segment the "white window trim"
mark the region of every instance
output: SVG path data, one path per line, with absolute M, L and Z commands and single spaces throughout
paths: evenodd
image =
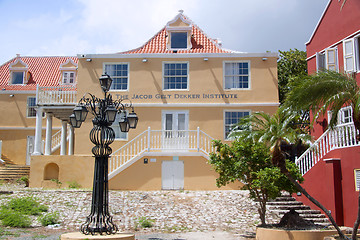
M 355 191 L 357 191 L 357 193 L 360 189 L 360 169 L 354 169 L 354 177 L 355 187 Z
M 327 48 L 325 51 L 325 61 L 326 69 L 329 70 L 330 70 L 329 67 L 330 63 L 329 65 L 329 51 L 334 51 L 335 59 L 334 58 L 335 62 L 335 63 L 330 65 L 335 65 L 335 71 L 338 72 L 339 72 L 338 55 L 338 51 L 337 47 L 333 47 L 335 48 Z
M 239 60 L 237 61 L 223 61 L 223 89 L 226 91 L 230 91 L 247 90 L 251 90 L 251 61 L 249 60 Z M 228 63 L 244 63 L 244 62 L 248 63 L 248 88 L 231 88 L 227 89 L 225 88 L 226 84 L 225 75 L 225 64 Z
M 190 65 L 189 61 L 166 61 L 162 62 L 162 90 L 165 91 L 189 91 L 190 89 L 190 73 L 189 69 Z M 173 64 L 171 63 L 178 64 L 182 64 L 186 63 L 187 65 L 187 88 L 185 89 L 165 89 L 165 78 L 164 74 L 165 64 Z
M 355 63 L 354 67 L 356 72 L 359 73 L 360 73 L 360 51 L 359 47 L 360 41 L 360 34 L 354 37 L 354 53 L 355 55 L 354 59 Z
M 252 112 L 250 109 L 224 109 L 223 112 L 223 136 L 225 141 L 230 141 L 234 139 L 230 138 L 227 138 L 226 133 L 226 121 L 225 123 L 226 119 L 225 120 L 226 116 L 226 112 L 248 112 L 250 116 Z
M 109 65 L 124 64 L 122 65 L 126 64 L 128 65 L 128 69 L 127 72 L 128 70 L 127 77 L 128 80 L 127 85 L 127 89 L 109 89 L 109 92 L 128 92 L 130 88 L 130 62 L 104 62 L 103 65 L 103 74 L 105 74 L 105 65 Z
M 344 40 L 343 43 L 343 49 L 344 67 L 344 71 L 349 73 L 358 71 L 356 69 L 356 61 L 355 47 L 354 40 L 356 37 L 353 38 Z M 353 64 L 353 70 L 348 70 L 347 68 L 346 61 L 348 58 L 352 58 Z M 346 54 L 346 48 L 345 46 L 347 42 L 351 42 L 352 50 L 352 54 Z
M 174 51 L 186 50 L 190 50 L 192 48 L 191 39 L 191 32 L 185 30 L 183 31 L 179 30 L 179 28 L 175 31 L 169 31 L 168 36 L 169 34 L 170 41 L 168 43 L 168 49 Z M 187 37 L 186 38 L 186 43 L 187 47 L 185 48 L 173 48 L 171 47 L 172 43 L 172 33 L 186 33 Z
M 29 110 L 28 99 L 30 98 L 34 98 L 35 100 L 35 105 L 33 106 L 35 110 L 36 113 L 36 108 L 37 107 L 36 102 L 36 96 L 28 96 L 26 100 L 26 118 L 36 118 L 36 115 L 35 113 L 35 116 L 29 116 Z M 45 116 L 45 112 L 42 113 L 42 118 L 46 117 Z
M 76 79 L 77 75 L 75 70 L 69 70 L 65 71 L 62 71 L 62 84 L 65 85 L 76 85 Z M 64 74 L 66 73 L 74 73 L 74 82 L 72 83 L 65 83 L 64 79 L 65 81 Z
M 11 70 L 11 75 L 10 84 L 13 85 L 24 85 L 26 84 L 25 81 L 27 73 L 27 71 L 23 70 Z M 22 83 L 13 83 L 14 77 L 13 78 L 13 73 L 15 73 L 16 72 L 22 72 L 23 74 L 23 76 Z

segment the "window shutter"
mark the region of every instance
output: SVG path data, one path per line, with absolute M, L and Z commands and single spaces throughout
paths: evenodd
M 346 72 L 354 72 L 355 70 L 355 65 L 354 48 L 354 43 L 353 39 L 348 39 L 350 40 L 346 40 L 343 42 L 344 54 L 344 68 Z
M 321 71 L 325 69 L 325 55 L 322 53 L 316 53 L 316 66 L 317 72 Z
M 337 60 L 337 49 L 335 48 L 329 48 L 331 49 L 326 49 L 326 69 L 334 71 L 338 71 Z
M 360 169 L 356 169 L 354 170 L 355 184 L 355 190 L 358 191 L 359 191 L 360 181 Z

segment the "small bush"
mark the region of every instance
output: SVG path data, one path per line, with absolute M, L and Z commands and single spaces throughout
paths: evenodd
M 33 198 L 29 197 L 23 197 L 21 198 L 15 198 L 10 200 L 7 204 L 2 206 L 2 209 L 9 209 L 22 214 L 29 215 L 38 215 L 43 212 L 45 212 L 48 210 L 48 206 L 42 205 Z
M 21 184 L 21 183 L 25 184 L 25 187 L 28 187 L 29 185 L 29 177 L 27 176 L 23 176 L 16 181 Z
M 139 225 L 143 228 L 151 228 L 153 226 L 154 220 L 150 219 L 149 219 L 146 217 L 140 217 L 138 220 L 138 225 Z
M 74 181 L 69 181 L 71 182 L 67 182 L 69 187 L 70 188 L 74 189 L 81 188 L 81 186 L 78 182 Z
M 63 182 L 61 182 L 57 179 L 50 179 L 50 181 L 54 182 L 59 186 L 57 187 L 61 187 L 62 183 Z
M 31 223 L 29 216 L 28 216 L 12 210 L 10 209 L 1 209 L 0 212 L 0 219 L 2 220 L 2 224 L 6 226 L 15 227 L 22 227 L 20 228 L 30 227 Z
M 39 220 L 42 225 L 43 226 L 45 226 L 57 224 L 61 222 L 59 220 L 60 216 L 58 212 L 54 212 L 52 213 L 48 213 L 44 215 L 39 217 Z

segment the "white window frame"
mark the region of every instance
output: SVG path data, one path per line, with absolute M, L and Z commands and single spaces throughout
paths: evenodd
M 227 109 L 223 111 L 223 129 L 224 139 L 227 140 L 232 140 L 232 138 L 230 138 L 227 136 L 226 129 L 228 125 L 227 123 L 226 125 L 226 113 L 231 112 L 231 113 L 234 112 L 238 112 L 247 113 L 249 114 L 245 116 L 247 116 L 251 114 L 251 110 L 243 109 L 237 110 L 239 109 Z M 230 125 L 229 127 L 231 127 Z M 229 132 L 230 134 L 230 131 Z
M 344 71 L 349 73 L 354 72 L 356 72 L 356 61 L 354 40 L 356 38 L 352 38 L 343 41 L 344 65 Z M 347 63 L 348 59 L 350 64 L 351 62 L 353 67 L 352 69 L 347 65 L 348 61 Z M 350 48 L 348 52 L 347 50 L 347 47 L 345 46 L 349 46 L 351 49 Z
M 338 58 L 338 51 L 337 47 L 333 47 L 335 48 L 328 48 L 326 49 L 322 52 L 317 52 L 316 55 L 316 68 L 317 72 L 324 70 L 330 70 L 338 72 L 339 71 Z M 333 59 L 330 59 L 330 53 L 333 52 Z M 323 64 L 321 61 L 322 59 L 320 58 L 323 58 Z M 329 69 L 331 68 L 332 65 L 333 67 L 333 69 Z
M 354 37 L 354 48 L 355 60 L 354 58 L 355 62 L 355 68 L 357 73 L 359 73 L 360 71 L 360 35 L 358 35 Z
M 354 169 L 354 175 L 355 187 L 355 191 L 359 191 L 360 189 L 360 169 Z
M 251 61 L 247 60 L 243 61 L 223 61 L 223 89 L 226 90 L 247 90 L 251 89 Z M 238 76 L 248 75 L 248 87 L 246 88 L 226 88 L 226 73 L 225 68 L 226 64 L 230 64 L 228 63 L 248 63 L 248 74 L 243 74 Z
M 127 141 L 128 139 L 128 133 L 124 132 L 121 132 L 120 126 L 119 124 L 120 118 L 120 114 L 117 113 L 115 120 L 110 127 L 114 130 L 115 135 L 115 139 L 113 140 L 120 141 Z M 116 132 L 118 131 L 120 132 L 120 136 L 118 137 L 116 137 Z M 121 134 L 123 134 L 123 137 L 121 137 Z
M 62 84 L 67 85 L 75 85 L 76 83 L 76 71 L 63 71 L 62 76 Z M 73 82 L 71 84 L 70 80 L 71 80 L 70 74 L 74 74 L 73 78 Z M 68 74 L 68 77 L 65 78 L 65 74 Z
M 162 63 L 162 89 L 165 91 L 187 91 L 189 90 L 190 82 L 189 65 L 189 61 L 166 61 Z M 173 89 L 174 88 L 165 89 L 165 65 L 167 64 L 187 64 L 187 76 L 186 74 L 187 82 L 187 88 Z M 173 76 L 178 77 L 180 77 L 180 75 L 179 76 L 175 75 Z M 181 76 L 185 76 L 186 75 L 181 75 Z
M 18 71 L 12 70 L 11 73 L 11 85 L 24 85 L 25 83 L 25 81 L 26 71 Z M 22 83 L 14 83 L 14 73 L 22 73 L 23 75 L 22 79 Z
M 26 117 L 29 118 L 35 118 L 36 116 L 36 109 L 35 111 L 36 103 L 36 97 L 34 96 L 28 96 L 27 98 L 26 107 L 27 105 L 26 112 Z M 30 99 L 34 99 L 35 101 L 35 105 L 31 106 L 29 104 Z M 30 116 L 30 109 L 34 109 L 35 113 L 33 116 Z
M 169 33 L 170 35 L 170 50 L 175 50 L 173 51 L 182 50 L 188 50 L 189 48 L 189 32 L 185 31 L 173 31 Z M 172 45 L 173 36 L 171 35 L 174 33 L 185 33 L 186 35 L 186 47 L 184 48 L 173 48 Z
M 111 87 L 109 91 L 116 92 L 125 92 L 129 91 L 130 87 L 130 63 L 128 62 L 104 62 L 103 65 L 103 71 L 104 75 L 105 73 L 109 75 L 113 80 L 114 82 L 113 76 L 112 76 L 108 73 L 106 73 L 105 68 L 106 65 L 127 65 L 127 89 L 112 89 Z

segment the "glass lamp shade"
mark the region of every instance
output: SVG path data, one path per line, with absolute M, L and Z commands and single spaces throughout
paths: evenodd
M 101 87 L 104 92 L 108 92 L 111 86 L 112 82 L 112 80 L 110 76 L 106 74 L 103 74 L 99 79 Z
M 115 121 L 116 117 L 116 115 L 118 111 L 113 105 L 109 105 L 106 109 L 105 111 L 105 115 L 106 119 L 109 123 L 113 123 Z
M 130 112 L 132 113 L 129 113 L 127 117 L 129 125 L 130 128 L 135 129 L 137 125 L 138 121 L 138 118 L 136 113 L 134 112 Z
M 77 121 L 74 113 L 72 114 L 71 114 L 69 118 L 70 118 L 70 124 L 71 124 L 73 128 L 80 128 L 80 127 L 82 123 L 81 121 Z
M 87 116 L 88 112 L 88 111 L 85 106 L 76 106 L 73 111 L 74 113 L 74 114 L 76 121 L 83 122 L 84 122 Z
M 124 111 L 120 113 L 120 117 L 119 124 L 121 132 L 128 132 L 130 127 L 128 120 L 126 116 L 126 112 Z

